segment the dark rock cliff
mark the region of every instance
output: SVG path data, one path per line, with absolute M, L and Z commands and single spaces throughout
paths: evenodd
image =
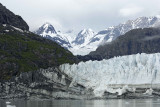
M 4 6 L 0 3 L 0 24 L 6 24 L 19 28 L 23 30 L 27 30 L 28 31 L 29 30 L 29 26 L 27 24 L 22 18 L 21 16 L 17 15 L 16 15 L 12 12 L 9 10 Z
M 52 68 L 45 69 L 41 69 L 33 72 L 28 72 L 22 73 L 18 76 L 14 76 L 8 81 L 4 81 L 0 82 L 0 99 L 22 98 L 28 99 L 33 98 L 38 98 L 47 99 L 51 98 L 60 99 L 58 98 L 67 99 L 80 99 L 87 98 L 86 95 L 87 90 L 83 85 L 73 82 L 71 77 L 70 77 L 59 70 L 55 67 L 52 67 Z

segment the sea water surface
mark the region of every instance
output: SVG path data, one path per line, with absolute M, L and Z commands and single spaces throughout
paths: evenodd
M 160 107 L 160 99 L 115 99 L 113 100 L 0 100 L 0 107 Z

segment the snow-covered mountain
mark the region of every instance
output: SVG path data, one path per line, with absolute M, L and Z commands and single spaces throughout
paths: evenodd
M 153 17 L 140 17 L 134 20 L 128 20 L 127 22 L 120 24 L 117 26 L 113 26 L 106 29 L 98 32 L 98 34 L 92 39 L 97 39 L 97 40 L 99 39 L 99 35 L 103 35 L 104 37 L 103 42 L 102 40 L 102 44 L 108 42 L 110 42 L 115 39 L 119 36 L 124 34 L 129 31 L 133 29 L 141 28 L 156 27 L 160 25 L 160 18 L 159 16 L 155 16 Z
M 56 42 L 63 47 L 69 49 L 67 48 L 71 48 L 71 45 L 67 37 L 68 36 L 64 34 L 59 31 L 57 33 L 55 29 L 50 23 L 46 23 L 42 25 L 39 29 L 34 32 L 34 33 L 46 38 L 52 40 Z
M 64 33 L 61 32 L 57 32 L 51 24 L 47 23 L 40 27 L 36 32 L 36 34 L 37 34 L 50 39 L 57 42 L 58 43 L 62 46 L 66 48 L 71 51 L 74 55 L 86 55 L 90 53 L 91 51 L 95 51 L 99 46 L 108 42 L 112 42 L 114 40 L 119 36 L 124 34 L 129 31 L 133 29 L 141 28 L 156 27 L 160 26 L 160 16 L 156 16 L 152 17 L 140 17 L 134 20 L 128 20 L 127 22 L 120 24 L 116 26 L 108 27 L 107 29 L 100 31 L 97 33 L 96 33 L 91 29 L 84 29 L 82 30 L 77 34 L 71 30 L 68 31 Z
M 96 33 L 91 29 L 84 29 L 80 31 L 77 35 L 75 39 L 76 40 L 73 40 L 72 44 L 72 48 L 68 49 L 75 55 L 85 55 L 89 53 L 89 52 L 93 50 L 94 46 L 88 45 L 89 43 Z
M 104 43 L 111 42 L 119 36 L 124 34 L 129 31 L 133 29 L 142 28 L 154 27 L 158 27 L 160 24 L 160 18 L 159 16 L 155 16 L 153 17 L 140 17 L 134 20 L 128 20 L 127 22 L 120 24 L 116 26 L 112 26 L 107 28 L 107 29 L 100 31 L 96 34 L 97 33 L 92 33 L 92 35 L 91 37 L 89 33 L 88 35 L 89 39 L 87 37 L 86 39 L 88 40 L 86 44 L 85 42 L 81 47 L 81 42 L 83 43 L 84 40 L 83 37 L 84 34 L 81 35 L 81 31 L 80 34 L 75 38 L 77 39 L 73 42 L 77 45 L 72 46 L 74 47 L 70 49 L 71 52 L 76 55 L 84 55 L 88 54 L 92 51 L 95 51 L 99 45 L 106 44 Z M 86 34 L 88 33 L 86 33 L 85 36 L 87 36 Z M 81 37 L 83 38 L 80 38 Z
M 48 39 L 50 39 L 56 42 L 61 45 L 61 46 L 66 48 L 71 51 L 74 55 L 85 55 L 89 53 L 89 52 L 93 50 L 93 46 L 89 47 L 91 46 L 85 47 L 90 41 L 94 36 L 96 33 L 91 29 L 85 29 L 81 30 L 78 34 L 73 31 L 75 30 L 69 30 L 66 32 L 65 33 L 61 32 L 57 32 L 53 26 L 49 23 L 46 23 L 43 25 L 36 31 L 34 32 L 37 34 Z
M 72 46 L 73 39 L 74 40 L 75 40 L 77 33 L 78 32 L 76 32 L 72 29 L 70 30 L 69 30 L 65 32 L 61 32 L 61 35 L 65 35 L 65 36 L 68 40 Z
M 80 31 L 75 39 L 72 43 L 76 45 L 80 45 L 81 47 L 85 46 L 89 43 L 91 38 L 93 38 L 93 37 L 95 34 L 93 30 L 91 29 L 84 29 Z
M 57 33 L 54 27 L 49 23 L 47 23 L 43 24 L 36 32 L 35 30 L 35 33 L 40 35 L 44 37 L 45 37 L 49 34 L 57 34 Z
M 73 80 L 79 83 L 80 83 L 86 87 L 94 89 L 95 94 L 101 95 L 106 91 L 108 91 L 109 86 L 112 85 L 116 87 L 117 84 L 117 86 L 130 85 L 138 85 L 142 86 L 145 85 L 154 86 L 154 84 L 160 84 L 160 53 L 150 54 L 146 54 L 142 53 L 142 54 L 131 55 L 127 56 L 115 57 L 111 59 L 107 60 L 97 61 L 93 61 L 81 62 L 78 64 L 68 65 L 70 64 L 65 64 L 60 66 L 60 70 L 64 72 L 73 78 Z

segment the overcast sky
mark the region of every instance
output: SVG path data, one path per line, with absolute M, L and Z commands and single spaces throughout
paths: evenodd
M 141 16 L 152 16 L 160 14 L 160 0 L 0 0 L 2 4 L 12 11 L 16 14 L 21 15 L 25 21 L 29 24 L 31 32 L 32 31 L 36 29 L 44 23 L 49 22 L 54 25 L 55 29 L 57 30 L 66 31 L 72 29 L 78 31 L 85 28 L 90 28 L 94 30 L 95 31 L 99 31 L 104 29 L 110 26 L 116 25 L 120 23 L 122 23 L 130 19 L 134 19 Z

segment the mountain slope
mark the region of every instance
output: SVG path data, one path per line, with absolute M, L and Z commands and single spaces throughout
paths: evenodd
M 2 75 L 1 74 L 0 79 L 3 78 L 9 78 L 10 76 L 19 74 L 20 72 L 24 72 L 29 71 L 36 70 L 40 68 L 47 68 L 53 66 L 57 66 L 64 63 L 71 63 L 75 62 L 76 58 L 67 50 L 66 50 L 60 46 L 58 44 L 46 39 L 32 33 L 20 32 L 15 30 L 11 27 L 9 26 L 5 26 L 7 27 L 0 27 L 0 71 Z
M 16 28 L 20 26 L 12 26 L 15 25 L 11 22 L 12 23 L 7 22 L 2 24 L 0 24 L 0 71 L 1 75 L 0 76 L 0 80 L 5 79 L 9 79 L 13 76 L 19 75 L 21 72 L 25 72 L 32 71 L 42 68 L 47 68 L 52 66 L 58 66 L 64 63 L 72 63 L 76 62 L 77 58 L 72 55 L 72 53 L 67 50 L 66 50 L 56 43 L 52 41 L 39 36 L 27 31 L 26 24 L 22 25 L 20 24 L 27 23 L 20 19 L 16 19 L 17 25 L 21 25 L 20 28 Z M 10 11 L 6 9 L 1 5 L 0 4 L 0 8 L 4 8 L 5 9 L 3 15 L 6 16 Z M 18 17 L 13 14 L 8 19 L 8 17 L 4 19 L 4 22 L 9 19 L 13 17 Z M 26 28 L 25 30 L 19 29 L 21 28 Z
M 70 49 L 71 45 L 69 41 L 66 36 L 66 35 L 63 34 L 59 32 L 56 32 L 55 28 L 49 23 L 46 23 L 39 28 L 39 29 L 34 32 L 34 33 L 43 37 L 51 40 L 57 43 L 63 47 L 68 49 L 69 47 Z
M 76 45 L 81 45 L 81 47 L 87 45 L 92 37 L 93 37 L 95 33 L 94 32 L 92 29 L 84 29 L 80 31 L 75 39 L 72 43 Z
M 117 26 L 113 26 L 106 29 L 98 32 L 98 34 L 92 39 L 96 39 L 98 37 L 96 36 L 103 35 L 104 35 L 104 39 L 101 44 L 108 42 L 110 42 L 115 39 L 119 36 L 124 34 L 129 31 L 133 29 L 142 28 L 156 27 L 160 25 L 160 18 L 159 16 L 156 16 L 152 17 L 140 17 L 134 20 L 129 20 L 126 22 L 122 24 L 120 24 Z
M 89 44 L 91 40 L 94 36 L 96 33 L 91 29 L 84 29 L 80 31 L 77 35 L 75 39 L 76 40 L 73 40 L 71 44 L 72 46 L 72 47 L 68 49 L 75 55 L 85 55 L 92 51 L 96 49 L 95 47 L 95 43 L 93 46 L 93 44 L 91 45 Z
M 128 32 L 124 35 L 120 36 L 115 40 L 110 43 L 103 45 L 97 48 L 96 51 L 91 52 L 89 55 L 83 56 L 79 56 L 79 59 L 86 61 L 89 60 L 97 60 L 108 59 L 117 56 L 129 55 L 133 54 L 142 53 L 155 53 L 160 52 L 160 29 L 156 28 L 145 28 L 143 29 L 135 29 Z

